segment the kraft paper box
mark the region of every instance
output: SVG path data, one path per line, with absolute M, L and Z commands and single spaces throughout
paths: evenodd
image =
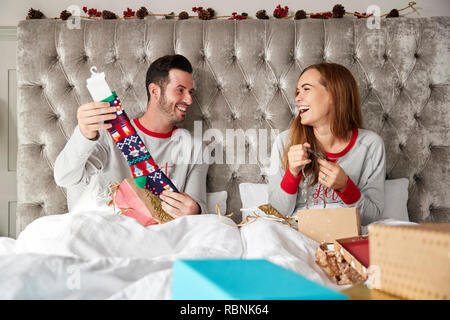
M 326 300 L 346 300 L 348 296 L 311 281 L 296 273 L 265 260 L 227 259 L 211 259 L 207 260 L 178 260 L 174 262 L 172 278 L 172 299 L 181 300 L 227 300 L 231 299 L 254 300 L 311 300 L 315 299 Z
M 360 236 L 354 237 L 334 240 L 334 250 L 340 253 L 343 257 L 350 265 L 353 268 L 366 280 L 368 276 L 368 269 L 370 265 L 369 248 L 369 240 L 368 236 Z
M 164 223 L 173 219 L 172 217 L 163 211 L 158 204 L 159 200 L 156 196 L 152 195 L 149 191 L 139 187 L 136 184 L 132 178 L 127 178 L 120 184 L 114 197 L 115 206 L 119 207 L 124 215 L 135 219 L 144 226 L 155 225 L 155 224 Z
M 338 285 L 355 285 L 363 283 L 367 280 L 367 276 L 363 276 L 361 272 L 357 271 L 359 260 L 363 261 L 368 265 L 367 261 L 368 259 L 368 244 L 365 239 L 368 237 L 356 237 L 350 238 L 336 240 L 334 244 L 321 243 L 315 252 L 316 264 L 318 265 L 326 272 L 330 279 Z M 358 238 L 364 238 L 361 240 L 358 240 Z
M 373 278 L 371 282 L 373 287 L 394 295 L 408 299 L 439 299 L 450 300 L 450 223 L 441 224 L 424 224 L 404 226 L 368 225 L 369 237 L 370 267 Z
M 320 209 L 298 210 L 297 216 L 298 220 L 298 231 L 319 242 L 333 243 L 337 239 L 359 236 L 361 234 L 360 215 L 359 210 L 354 207 L 352 208 L 328 208 Z

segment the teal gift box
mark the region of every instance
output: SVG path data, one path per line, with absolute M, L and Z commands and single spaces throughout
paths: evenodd
M 172 283 L 172 299 L 179 300 L 227 300 L 231 299 L 250 300 L 344 300 L 349 299 L 345 295 L 314 282 L 294 272 L 274 264 L 266 260 L 226 259 L 210 259 L 208 260 L 176 260 L 173 266 Z

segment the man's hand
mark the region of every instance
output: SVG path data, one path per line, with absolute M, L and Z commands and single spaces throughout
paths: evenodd
M 178 193 L 166 190 L 161 193 L 160 198 L 162 200 L 161 205 L 163 210 L 169 214 L 174 218 L 177 218 L 186 215 L 192 215 L 200 213 L 200 208 L 196 201 L 191 198 L 190 196 L 185 193 Z
M 347 174 L 344 171 L 338 164 L 322 159 L 317 159 L 320 166 L 319 179 L 318 181 L 323 185 L 327 187 L 331 188 L 337 191 L 342 192 L 345 188 L 347 186 L 348 178 Z
M 98 134 L 98 130 L 111 128 L 112 125 L 103 123 L 103 121 L 111 120 L 116 118 L 116 107 L 110 107 L 108 102 L 91 102 L 80 106 L 77 111 L 77 116 L 79 128 L 81 132 L 86 138 L 91 140 L 96 138 Z

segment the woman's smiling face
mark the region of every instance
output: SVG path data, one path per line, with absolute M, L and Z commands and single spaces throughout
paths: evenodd
M 328 91 L 324 85 L 320 72 L 315 69 L 309 69 L 301 75 L 297 83 L 295 95 L 295 99 L 300 112 L 301 122 L 304 125 L 315 127 L 326 125 L 330 126 L 334 112 L 332 95 Z

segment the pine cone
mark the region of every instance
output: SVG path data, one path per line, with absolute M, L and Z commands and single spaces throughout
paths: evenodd
M 211 19 L 215 16 L 215 12 L 214 9 L 210 8 L 207 8 L 207 12 L 208 11 L 210 15 L 210 19 Z
M 332 10 L 334 19 L 335 18 L 342 18 L 345 14 L 345 7 L 340 4 L 336 4 Z
M 189 19 L 189 14 L 185 11 L 183 11 L 179 13 L 178 19 L 180 20 L 184 20 Z
M 269 17 L 266 13 L 266 10 L 260 10 L 256 12 L 256 17 L 259 19 L 269 19 Z
M 66 10 L 63 10 L 60 14 L 60 19 L 63 20 L 67 20 L 71 15 L 72 17 L 72 14 Z
M 306 13 L 304 10 L 298 10 L 295 14 L 294 20 L 295 19 L 296 20 L 305 19 L 307 18 Z
M 36 10 L 32 8 L 30 10 L 29 8 L 28 14 L 26 18 L 27 19 L 40 19 L 44 17 L 44 15 L 40 10 Z
M 209 20 L 210 18 L 210 12 L 207 10 L 201 10 L 198 14 L 199 19 L 204 20 Z
M 144 19 L 145 17 L 149 15 L 149 13 L 146 7 L 141 7 L 136 13 L 136 17 L 140 19 Z
M 387 18 L 392 17 L 399 17 L 399 11 L 396 9 L 392 9 L 387 16 Z
M 117 19 L 117 15 L 116 14 L 112 12 L 107 10 L 103 10 L 102 14 L 102 18 L 106 20 L 107 19 Z

